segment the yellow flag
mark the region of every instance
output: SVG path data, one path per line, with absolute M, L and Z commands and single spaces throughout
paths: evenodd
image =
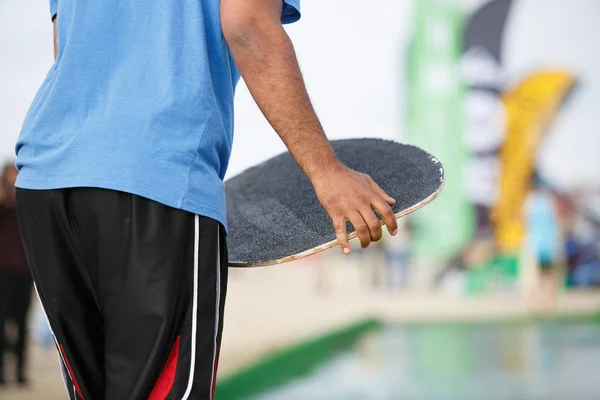
M 520 249 L 525 233 L 525 225 L 523 211 L 525 199 L 529 191 L 534 170 L 535 155 L 545 132 L 554 119 L 563 101 L 576 83 L 576 78 L 568 71 L 546 71 L 530 76 L 513 89 L 504 93 L 503 97 L 507 119 L 507 136 L 501 151 L 501 166 L 500 189 L 498 200 L 492 211 L 492 217 L 495 227 L 498 250 L 502 252 L 514 252 Z

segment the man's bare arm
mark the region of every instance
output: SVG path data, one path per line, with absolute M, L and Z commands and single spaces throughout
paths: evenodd
M 286 145 L 300 166 L 311 179 L 321 171 L 323 166 L 337 164 L 337 159 L 326 138 L 322 127 L 315 113 L 308 97 L 292 43 L 280 23 L 282 7 L 281 0 L 221 0 L 223 32 L 238 66 L 250 91 L 259 107 Z
M 57 21 L 57 17 L 55 16 L 53 20 L 53 33 L 54 53 L 54 57 L 56 60 L 58 53 L 58 48 L 57 29 L 56 25 Z
M 379 240 L 382 235 L 380 224 L 372 208 L 379 212 L 391 232 L 395 234 L 397 227 L 390 205 L 395 202 L 369 177 L 347 168 L 337 158 L 329 143 L 310 101 L 298 64 L 292 43 L 281 24 L 282 0 L 221 0 L 221 19 L 223 32 L 238 67 L 255 101 L 267 119 L 281 138 L 298 164 L 311 180 L 321 203 L 332 218 L 338 239 L 345 252 L 350 250 L 346 232 L 346 220 L 350 220 L 358 233 L 361 243 L 365 247 L 373 240 Z

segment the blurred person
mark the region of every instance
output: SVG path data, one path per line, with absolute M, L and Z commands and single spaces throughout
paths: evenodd
M 4 357 L 10 347 L 16 356 L 16 379 L 19 384 L 26 385 L 28 381 L 26 368 L 27 360 L 28 319 L 31 304 L 32 290 L 32 279 L 28 268 L 19 233 L 15 208 L 15 188 L 14 184 L 17 176 L 17 170 L 11 163 L 4 166 L 0 178 L 0 330 L 0 384 L 4 384 L 6 380 L 4 362 Z M 13 321 L 17 329 L 17 335 L 15 343 L 9 344 L 6 335 L 6 321 Z
M 578 249 L 576 257 L 581 259 L 574 265 L 569 265 L 569 280 L 572 285 L 579 288 L 583 288 L 596 287 L 600 286 L 600 260 L 597 242 L 593 244 L 587 244 Z M 569 262 L 573 256 L 571 252 Z M 568 249 L 571 251 L 574 249 L 570 248 Z
M 583 288 L 595 286 L 600 286 L 600 222 L 592 220 L 591 216 L 587 217 L 580 213 L 576 213 L 568 227 L 566 234 L 566 241 L 565 245 L 566 261 L 568 272 L 568 285 Z
M 582 188 L 578 188 L 568 193 L 563 193 L 552 190 L 555 197 L 558 218 L 560 222 L 560 228 L 564 237 L 562 245 L 566 270 L 566 285 L 582 288 L 600 285 L 600 256 L 598 246 L 600 239 L 600 220 L 592 208 L 588 207 L 589 194 Z
M 562 254 L 561 249 L 562 233 L 554 194 L 544 185 L 544 181 L 539 175 L 535 174 L 533 180 L 533 187 L 526 200 L 524 207 L 526 226 L 526 239 L 525 244 L 526 250 L 533 260 L 537 268 L 536 272 L 535 297 L 542 307 L 549 306 L 554 300 L 558 288 L 559 270 Z
M 525 211 L 527 230 L 527 246 L 534 256 L 539 267 L 543 271 L 549 271 L 559 262 L 561 234 L 556 203 L 553 193 L 543 185 L 541 178 L 537 177 L 534 180 L 534 186 L 525 203 Z
M 351 253 L 345 221 L 351 221 L 364 247 L 382 238 L 382 229 L 375 211 L 382 215 L 390 233 L 397 230 L 391 206 L 395 203 L 370 177 L 345 167 L 335 155 L 308 97 L 293 46 L 282 25 L 300 19 L 300 0 L 185 0 L 158 4 L 140 0 L 71 1 L 49 0 L 54 30 L 55 61 L 30 106 L 16 148 L 18 169 L 17 210 L 25 248 L 39 294 L 54 333 L 71 399 L 207 399 L 213 396 L 221 336 L 227 277 L 226 224 L 224 181 L 233 141 L 234 90 L 242 76 L 257 104 L 311 182 L 320 202 L 331 217 L 338 243 L 345 254 Z

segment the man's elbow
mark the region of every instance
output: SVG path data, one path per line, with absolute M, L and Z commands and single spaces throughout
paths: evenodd
M 257 44 L 269 38 L 279 30 L 283 29 L 279 21 L 275 21 L 271 18 L 250 17 L 222 14 L 221 19 L 221 24 L 224 37 L 228 44 L 232 50 L 253 48 Z

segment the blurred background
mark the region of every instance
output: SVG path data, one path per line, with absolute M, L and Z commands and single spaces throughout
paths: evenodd
M 447 180 L 444 191 L 434 203 L 401 220 L 401 235 L 389 237 L 363 251 L 356 242 L 352 255 L 344 256 L 338 248 L 282 266 L 247 270 L 231 269 L 217 392 L 217 399 L 599 399 L 600 385 L 595 376 L 600 359 L 600 145 L 598 103 L 600 99 L 599 2 L 595 0 L 373 0 L 369 2 L 303 0 L 302 21 L 286 28 L 293 39 L 313 102 L 330 138 L 379 137 L 418 145 L 437 156 L 444 164 Z M 32 296 L 28 275 L 13 267 L 9 205 L 5 200 L 0 228 L 0 322 L 6 384 L 0 385 L 0 399 L 65 399 L 56 355 L 36 298 Z M 0 158 L 12 163 L 14 145 L 27 109 L 52 62 L 52 30 L 45 0 L 23 0 L 0 2 L 0 103 Z M 236 98 L 236 136 L 228 178 L 286 149 L 260 113 L 242 82 Z M 11 168 L 4 173 L 2 199 L 11 197 Z M 20 290 L 10 290 L 16 280 L 23 282 Z

